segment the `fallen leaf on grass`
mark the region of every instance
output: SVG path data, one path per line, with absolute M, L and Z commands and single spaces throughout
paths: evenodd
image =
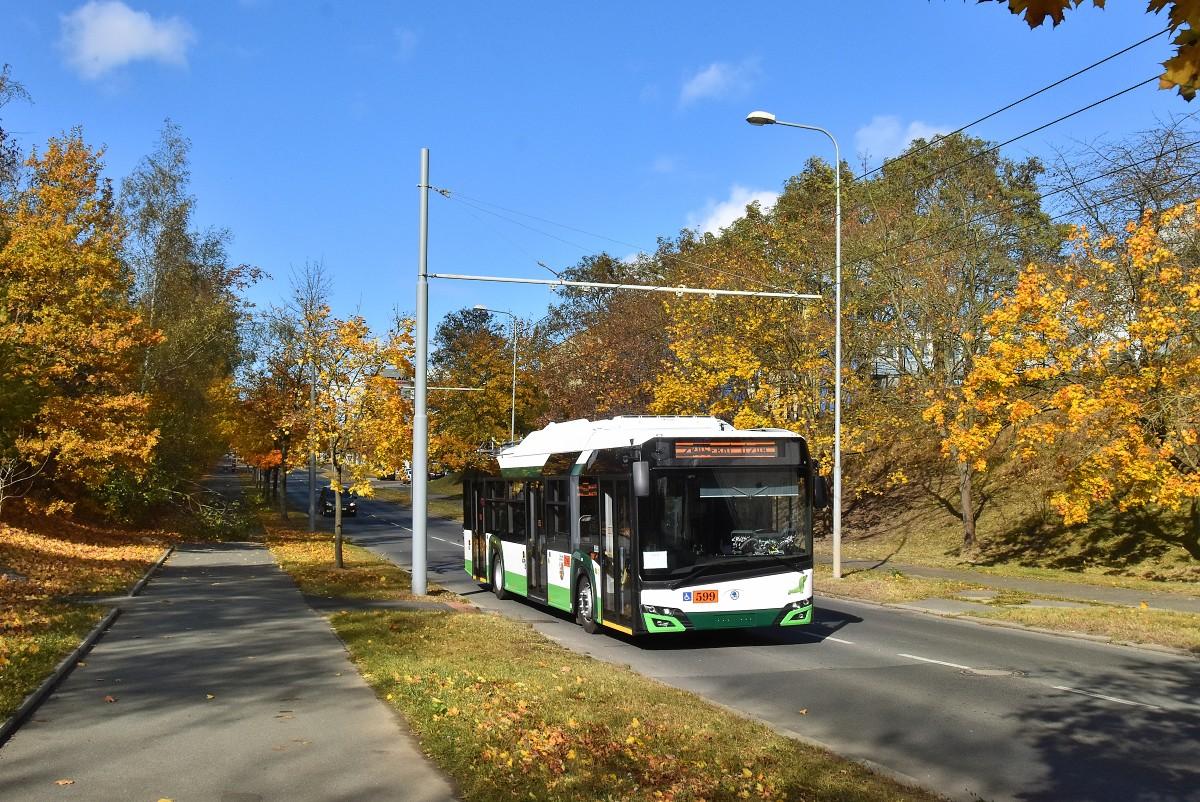
M 807 715 L 808 711 L 807 708 L 802 708 L 796 712 L 800 715 Z
M 72 785 L 75 781 L 72 779 L 67 779 L 63 779 L 55 780 L 55 784 L 61 786 Z
M 110 695 L 105 695 L 102 700 L 107 703 L 114 703 L 118 701 L 117 697 Z

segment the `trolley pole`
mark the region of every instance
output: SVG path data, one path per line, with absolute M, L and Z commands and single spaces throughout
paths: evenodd
M 412 564 L 411 587 L 414 595 L 425 595 L 427 591 L 427 495 L 428 461 L 427 370 L 428 354 L 428 290 L 427 267 L 428 242 L 429 160 L 429 148 L 422 148 L 420 166 L 419 252 L 416 306 L 414 401 L 412 467 Z

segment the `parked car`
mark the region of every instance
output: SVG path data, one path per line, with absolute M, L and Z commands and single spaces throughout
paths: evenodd
M 321 514 L 326 517 L 332 517 L 335 513 L 335 500 L 336 496 L 332 488 L 326 486 L 321 489 L 319 503 Z M 357 511 L 357 495 L 345 492 L 341 496 L 343 516 L 356 517 Z

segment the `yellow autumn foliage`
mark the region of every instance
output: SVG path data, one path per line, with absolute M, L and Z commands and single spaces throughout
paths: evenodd
M 1016 289 L 987 320 L 993 341 L 963 384 L 967 404 L 955 420 L 944 445 L 957 451 L 960 460 L 975 462 L 983 458 L 1003 427 L 1011 425 L 1020 458 L 1052 460 L 1064 483 L 1049 500 L 1067 524 L 1083 523 L 1096 506 L 1110 504 L 1121 510 L 1145 507 L 1195 511 L 1200 500 L 1200 453 L 1196 433 L 1200 412 L 1200 277 L 1196 262 L 1200 232 L 1200 204 L 1186 204 L 1130 224 L 1124 244 L 1093 240 L 1085 228 L 1073 232 L 1071 258 L 1059 265 L 1030 265 L 1022 271 Z

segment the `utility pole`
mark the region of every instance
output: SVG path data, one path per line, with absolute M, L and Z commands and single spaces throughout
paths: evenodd
M 422 148 L 420 162 L 419 252 L 416 309 L 413 444 L 412 471 L 412 563 L 411 586 L 413 595 L 424 595 L 427 590 L 426 579 L 428 444 L 427 388 L 428 336 L 428 281 L 427 277 L 429 174 L 429 148 Z

